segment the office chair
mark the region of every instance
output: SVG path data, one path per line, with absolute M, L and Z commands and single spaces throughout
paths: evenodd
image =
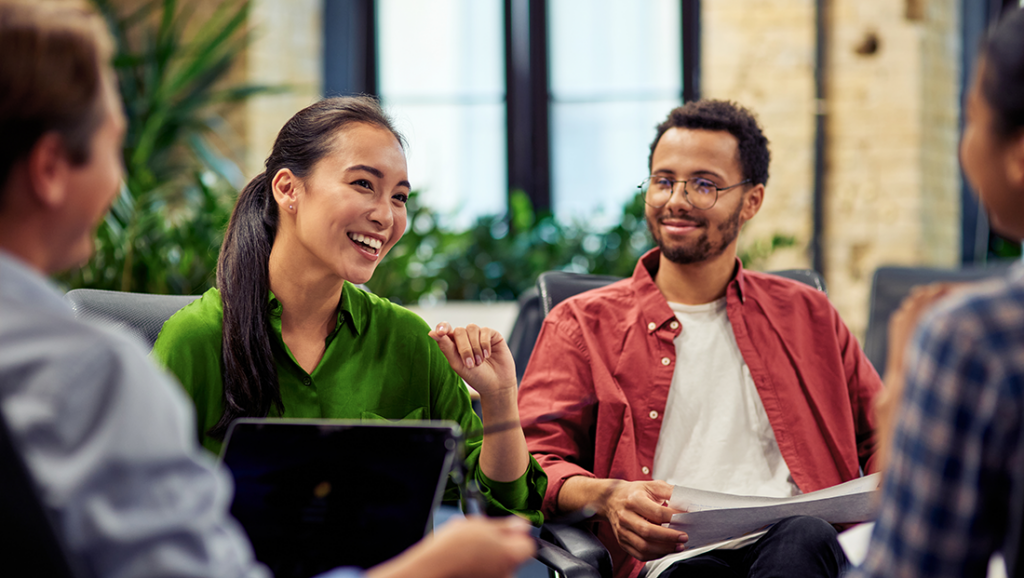
M 65 294 L 65 299 L 71 306 L 77 318 L 85 320 L 97 320 L 110 323 L 143 339 L 151 348 L 155 342 L 163 325 L 169 317 L 200 296 L 161 295 L 89 289 L 74 289 Z
M 1006 263 L 987 266 L 956 269 L 888 266 L 878 268 L 874 273 L 870 292 L 868 325 L 865 336 L 863 350 L 879 374 L 884 373 L 887 357 L 889 317 L 895 312 L 914 286 L 923 285 L 938 282 L 971 282 L 1004 275 L 1009 270 Z
M 522 293 L 518 299 L 519 309 L 515 322 L 507 342 L 516 364 L 516 371 L 517 383 L 521 381 L 526 364 L 531 354 L 542 324 L 545 313 L 542 308 L 540 295 L 536 287 L 532 287 Z

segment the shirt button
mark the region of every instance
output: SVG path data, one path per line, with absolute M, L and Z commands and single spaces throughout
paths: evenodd
M 679 326 L 679 322 L 677 321 L 672 321 L 670 325 L 671 328 L 673 329 L 677 329 Z
M 647 327 L 648 327 L 648 330 L 651 331 L 655 330 L 657 326 L 654 322 L 650 322 Z
M 653 411 L 650 411 L 649 415 L 651 419 L 657 419 L 658 417 L 658 412 L 655 410 L 651 410 Z
M 670 358 L 666 357 L 663 357 L 661 360 L 662 365 L 667 366 L 671 363 L 671 362 Z
M 650 471 L 648 467 L 647 466 L 643 466 L 641 469 L 642 473 L 646 475 L 650 473 Z
M 307 386 L 309 386 L 311 383 L 311 379 L 308 377 L 307 377 L 303 379 L 303 384 Z

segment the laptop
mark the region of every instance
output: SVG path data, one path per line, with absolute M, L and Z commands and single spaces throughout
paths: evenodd
M 460 443 L 461 429 L 453 422 L 404 421 L 400 422 L 259 419 L 245 418 L 232 422 L 223 445 L 221 459 L 234 476 L 235 492 L 231 513 L 241 523 L 253 544 L 256 557 L 273 571 L 276 578 L 306 578 L 339 566 L 367 568 L 395 556 L 422 538 L 432 526 L 432 513 L 439 504 Z

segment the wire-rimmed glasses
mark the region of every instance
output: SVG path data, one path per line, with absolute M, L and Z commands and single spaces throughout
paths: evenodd
M 751 182 L 750 178 L 727 187 L 718 187 L 710 181 L 701 177 L 685 180 L 675 180 L 665 176 L 651 175 L 643 180 L 638 186 L 646 203 L 655 208 L 661 208 L 669 202 L 677 184 L 682 182 L 684 198 L 696 209 L 705 210 L 712 208 L 717 201 L 720 192 L 729 190 Z

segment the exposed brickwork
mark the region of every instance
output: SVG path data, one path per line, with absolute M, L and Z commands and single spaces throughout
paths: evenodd
M 248 51 L 247 60 L 248 79 L 251 83 L 288 86 L 288 93 L 253 98 L 246 107 L 245 129 L 249 146 L 244 170 L 249 177 L 259 173 L 281 127 L 295 112 L 319 99 L 322 85 L 322 0 L 252 0 L 250 22 L 255 31 L 255 39 Z
M 808 267 L 804 247 L 811 234 L 812 221 L 814 108 L 814 3 L 807 0 L 716 0 L 702 3 L 702 71 L 701 86 L 704 97 L 733 100 L 749 108 L 756 113 L 769 139 L 773 156 L 764 206 L 758 216 L 745 227 L 740 241 L 748 243 L 779 233 L 795 236 L 801 247 L 779 251 L 769 261 L 769 268 Z

